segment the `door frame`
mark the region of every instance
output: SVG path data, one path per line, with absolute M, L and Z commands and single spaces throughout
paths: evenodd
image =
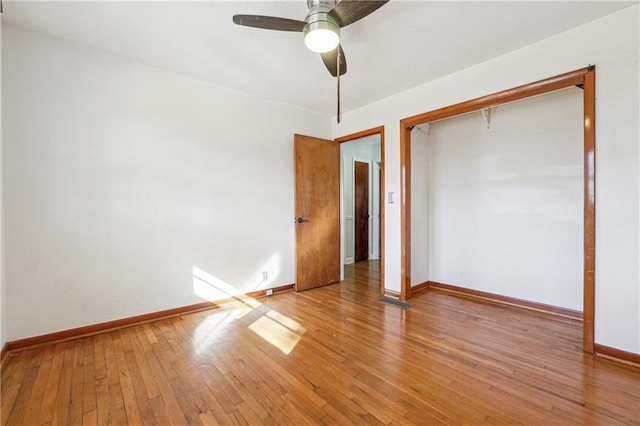
M 385 186 L 384 182 L 385 170 L 384 164 L 385 164 L 384 126 L 379 126 L 344 136 L 334 139 L 338 143 L 345 143 L 368 136 L 379 134 L 380 136 L 380 222 L 380 251 L 379 255 L 380 267 L 380 296 L 384 296 L 385 266 L 385 258 L 384 254 L 385 250 L 384 238 L 385 234 L 385 223 L 384 219 L 385 215 L 384 198 L 384 194 Z M 344 243 L 342 240 L 341 242 L 342 246 Z M 340 262 L 344 262 L 342 258 Z
M 400 300 L 407 301 L 411 295 L 411 172 L 411 129 L 415 126 L 471 112 L 476 111 L 578 85 L 583 89 L 584 134 L 583 139 L 583 190 L 584 194 L 583 255 L 583 351 L 595 354 L 594 332 L 595 302 L 595 173 L 596 142 L 595 137 L 595 65 L 590 65 L 584 68 L 481 97 L 406 118 L 400 121 L 401 201 L 401 289 Z

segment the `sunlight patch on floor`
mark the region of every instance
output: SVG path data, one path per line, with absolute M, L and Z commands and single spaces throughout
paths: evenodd
M 228 332 L 227 327 L 234 323 L 238 318 L 235 310 L 227 310 L 224 312 L 216 310 L 215 314 L 213 314 L 204 319 L 196 328 L 192 340 L 192 347 L 197 355 L 204 355 L 208 354 L 210 350 L 214 350 L 220 347 L 220 341 L 224 335 Z
M 254 310 L 261 307 L 268 309 L 263 315 L 248 326 L 250 330 L 285 354 L 290 354 L 307 330 L 291 318 L 265 306 L 256 300 L 243 294 L 240 290 L 199 268 L 194 265 L 193 270 L 193 293 L 208 301 L 232 301 L 239 302 L 220 307 L 223 312 L 213 314 L 205 319 L 195 330 L 193 341 L 193 348 L 198 355 L 206 354 L 214 344 L 219 344 L 221 337 L 226 333 L 229 326 Z M 271 258 L 268 263 L 277 263 L 278 256 Z M 277 273 L 280 271 L 274 268 L 273 271 Z
M 271 310 L 266 314 L 261 317 L 249 326 L 249 329 L 287 355 L 291 353 L 302 337 L 305 331 L 305 329 L 292 319 L 281 314 L 276 311 Z M 289 326 L 293 326 L 296 331 L 292 330 Z

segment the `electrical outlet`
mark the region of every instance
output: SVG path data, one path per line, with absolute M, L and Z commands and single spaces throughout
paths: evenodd
M 266 291 L 266 295 L 269 296 L 273 295 L 273 289 L 267 289 Z

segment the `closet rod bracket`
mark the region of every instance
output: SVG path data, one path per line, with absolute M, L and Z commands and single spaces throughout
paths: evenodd
M 487 127 L 485 128 L 490 129 L 491 117 L 492 108 L 484 108 L 480 110 L 485 122 Z

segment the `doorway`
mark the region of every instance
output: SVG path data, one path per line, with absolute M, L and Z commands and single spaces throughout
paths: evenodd
M 384 187 L 384 131 L 382 126 L 336 139 L 340 143 L 341 181 L 340 193 L 341 203 L 340 225 L 341 229 L 341 260 L 342 278 L 344 279 L 345 264 L 349 268 L 366 268 L 374 273 L 380 273 L 380 294 L 384 294 L 384 208 L 381 195 Z

